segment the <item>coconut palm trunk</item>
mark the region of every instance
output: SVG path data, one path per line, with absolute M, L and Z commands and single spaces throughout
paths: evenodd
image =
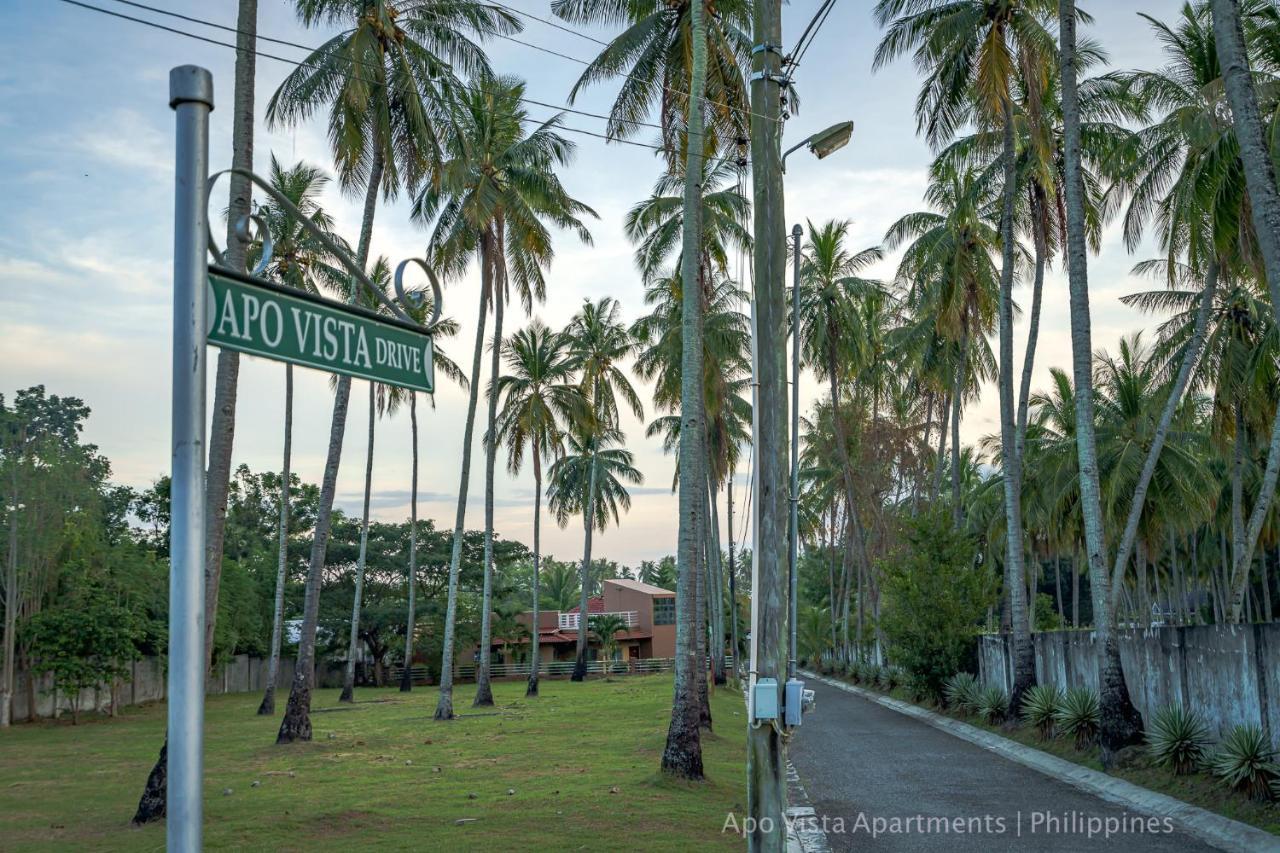
M 273 608 L 272 635 L 269 654 L 267 678 L 263 698 L 257 711 L 258 715 L 275 715 L 275 689 L 278 676 L 283 627 L 284 594 L 287 581 L 288 536 L 290 509 L 291 457 L 293 401 L 293 366 L 286 363 L 286 383 L 284 425 L 284 438 L 279 519 L 277 571 Z
M 1077 20 L 1074 0 L 1060 0 L 1061 67 L 1067 233 L 1067 257 L 1073 370 L 1076 402 L 1076 435 L 1080 497 L 1094 616 L 1095 640 L 1100 653 L 1100 739 L 1104 766 L 1109 766 L 1117 750 L 1142 740 L 1142 720 L 1130 699 L 1119 656 L 1107 571 L 1099 470 L 1096 445 L 1092 372 L 1092 349 L 1087 267 L 1079 100 L 1075 49 Z
M 368 433 L 362 516 L 348 648 L 343 687 L 338 701 L 349 703 L 354 702 L 354 685 L 356 658 L 359 645 L 359 625 L 366 564 L 372 478 L 376 416 L 376 384 L 369 382 Z
M 1036 181 L 1031 189 L 1031 207 L 1034 253 L 1034 264 L 1032 302 L 1029 316 L 1027 339 L 1019 388 L 1015 443 L 1018 460 L 1023 460 L 1028 417 L 1028 411 L 1035 357 L 1038 341 L 1044 279 L 1047 256 L 1047 203 L 1043 187 Z
M 676 649 L 675 684 L 671 718 L 661 764 L 664 773 L 696 781 L 704 777 L 700 738 L 698 678 L 705 684 L 703 665 L 698 659 L 697 569 L 700 547 L 698 540 L 700 493 L 705 491 L 702 471 L 705 460 L 703 441 L 705 435 L 702 294 L 699 271 L 702 249 L 702 207 L 699 180 L 703 173 L 704 96 L 706 87 L 706 28 L 704 3 L 699 0 L 689 5 L 691 58 L 684 181 L 681 270 L 682 291 L 681 414 L 679 464 Z
M 959 431 L 962 401 L 964 395 L 970 344 L 967 318 L 962 321 L 963 327 L 959 360 L 956 367 L 952 391 L 952 408 L 950 416 L 951 440 L 951 496 L 953 525 L 958 528 L 964 522 L 964 511 L 961 499 L 961 451 Z
M 438 701 L 434 716 L 435 720 L 449 720 L 454 718 L 452 698 L 455 630 L 457 605 L 458 581 L 461 564 L 467 497 L 469 485 L 471 454 L 484 344 L 484 334 L 489 303 L 494 296 L 495 261 L 494 257 L 496 250 L 491 231 L 486 230 L 480 237 L 480 246 L 482 283 L 466 419 L 464 431 L 460 480 L 450 563 Z
M 10 727 L 16 670 L 14 658 L 16 643 L 16 625 L 19 602 L 17 593 L 18 533 L 17 511 L 9 510 L 8 550 L 4 591 L 5 612 L 3 630 L 3 644 L 4 666 L 0 688 L 0 727 Z M 11 459 L 11 487 L 7 497 L 10 504 L 15 506 L 19 503 L 17 459 Z
M 535 437 L 532 445 L 533 465 L 535 485 L 535 499 L 533 533 L 533 580 L 532 585 L 533 597 L 530 668 L 525 697 L 537 696 L 539 688 L 540 650 L 539 642 L 540 606 L 540 540 L 542 485 L 541 450 Z
M 1280 325 L 1280 199 L 1266 126 L 1260 113 L 1241 25 L 1239 0 L 1210 0 L 1218 56 L 1244 171 L 1256 239 L 1265 269 L 1270 299 L 1276 322 Z M 1280 410 L 1278 406 L 1273 423 L 1261 488 L 1246 529 L 1244 546 L 1235 556 L 1231 572 L 1229 618 L 1232 623 L 1241 622 L 1245 591 L 1255 548 L 1271 506 L 1280 472 Z
M 1117 592 L 1123 584 L 1124 572 L 1134 545 L 1148 490 L 1174 417 L 1204 348 L 1208 323 L 1214 302 L 1219 274 L 1219 266 L 1216 258 L 1210 260 L 1194 324 L 1192 336 L 1187 344 L 1179 370 L 1164 406 L 1132 497 L 1129 511 L 1115 558 L 1111 576 L 1112 604 L 1113 610 L 1118 603 Z
M 705 544 L 708 538 L 708 512 L 705 504 L 706 495 L 705 488 L 699 496 L 697 540 L 705 545 L 699 550 L 697 567 L 694 572 L 695 588 L 695 608 L 698 620 L 696 628 L 697 648 L 696 652 L 697 664 L 697 677 L 696 681 L 699 711 L 699 726 L 711 732 L 713 726 L 709 702 L 708 669 L 710 619 L 708 609 L 707 580 L 709 571 Z
M 710 611 L 710 651 L 713 682 L 717 685 L 726 684 L 727 680 L 725 665 L 723 578 L 723 567 L 721 562 L 719 516 L 714 484 L 708 481 L 711 535 L 707 538 L 708 562 L 708 603 Z
M 476 675 L 476 693 L 472 707 L 488 707 L 494 704 L 490 680 L 492 589 L 494 534 L 494 483 L 497 443 L 498 380 L 500 376 L 505 286 L 499 281 L 494 297 L 494 325 L 491 358 L 491 383 L 488 395 L 488 410 L 485 446 L 485 516 L 483 584 L 481 615 L 480 659 Z
M 598 437 L 594 436 L 590 440 L 592 444 L 592 459 L 584 515 L 584 547 L 582 560 L 580 566 L 580 595 L 578 635 L 575 664 L 570 681 L 580 682 L 585 679 L 587 671 L 587 658 L 589 643 L 589 608 L 590 570 L 593 539 L 597 472 L 595 456 L 599 451 Z M 594 411 L 599 412 L 598 404 Z
M 329 441 L 313 535 L 313 541 L 304 595 L 304 606 L 294 676 L 286 709 L 277 737 L 277 744 L 311 740 L 312 732 L 310 713 L 311 693 L 314 686 L 315 643 L 319 614 L 319 599 L 329 537 L 331 530 L 331 518 L 349 404 L 351 379 L 340 375 L 336 386 Z M 363 270 L 367 261 L 377 200 L 384 168 L 380 146 L 376 148 L 368 179 L 356 260 L 357 265 Z M 349 298 L 354 300 L 358 294 L 359 283 L 352 280 Z
M 732 668 L 734 683 L 738 682 L 740 670 L 740 649 L 739 644 L 736 584 L 735 547 L 733 520 L 733 473 L 731 472 L 727 486 L 727 511 L 729 610 L 732 658 Z M 833 645 L 834 643 L 834 620 L 833 622 Z
M 404 661 L 400 687 L 400 692 L 410 692 L 412 688 L 412 663 L 416 625 L 416 574 L 418 473 L 419 468 L 418 443 L 418 425 L 416 411 L 416 391 L 410 391 L 410 410 L 412 453 L 409 559 L 407 579 L 408 593 Z
M 216 369 L 206 477 L 205 650 L 205 675 L 211 668 L 225 530 L 225 519 L 234 433 L 239 354 L 230 350 L 220 350 Z M 251 171 L 253 164 L 254 105 L 256 60 L 257 0 L 238 0 L 233 104 L 232 167 Z M 146 782 L 132 821 L 136 826 L 164 818 L 167 808 L 167 732 L 165 741 Z M 246 178 L 234 174 L 230 177 L 226 252 L 226 263 L 234 269 L 243 267 L 247 246 L 235 236 L 235 226 L 239 219 L 250 212 L 251 186 Z M 34 703 L 34 692 L 29 692 L 29 699 Z
M 933 480 L 931 491 L 931 501 L 936 504 L 940 496 L 948 436 L 948 430 L 951 414 L 951 397 L 944 395 L 940 420 L 940 426 Z
M 999 397 L 1001 448 L 1006 539 L 1005 545 L 1004 580 L 1010 615 L 1013 649 L 1013 682 L 1009 706 L 1015 713 L 1020 710 L 1023 694 L 1036 683 L 1034 652 L 1029 618 L 1022 511 L 1022 465 L 1015 414 L 1013 331 L 1013 294 L 1015 252 L 1013 223 L 1017 186 L 1013 111 L 1010 98 L 1006 97 L 1003 103 L 1003 147 L 1004 183 L 1000 225 L 1002 252 L 999 303 Z

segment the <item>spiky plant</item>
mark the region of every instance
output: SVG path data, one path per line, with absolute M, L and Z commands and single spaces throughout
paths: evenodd
M 1218 751 L 1211 761 L 1212 772 L 1221 778 L 1234 790 L 1246 793 L 1250 798 L 1263 801 L 1273 799 L 1276 795 L 1276 788 L 1280 781 L 1280 767 L 1276 763 L 1276 752 L 1265 733 L 1256 725 L 1236 725 L 1220 744 Z
M 1210 745 L 1210 731 L 1203 718 L 1196 711 L 1184 709 L 1181 705 L 1173 704 L 1160 709 L 1154 716 L 1147 734 L 1148 751 L 1157 765 L 1170 768 L 1177 775 L 1186 775 L 1194 772 L 1205 763 Z
M 1027 690 L 1023 698 L 1021 709 L 1021 717 L 1023 722 L 1036 728 L 1041 739 L 1048 740 L 1054 736 L 1056 717 L 1064 697 L 1062 689 L 1055 685 L 1035 685 Z
M 1074 737 L 1076 750 L 1085 750 L 1094 742 L 1099 731 L 1100 721 L 1100 704 L 1097 692 L 1087 687 L 1076 687 L 1067 690 L 1062 699 L 1060 707 L 1055 717 L 1055 723 L 1062 733 Z
M 995 685 L 990 685 L 981 689 L 977 697 L 975 710 L 986 722 L 993 725 L 1003 722 L 1009 714 L 1009 697 L 1003 688 Z
M 944 698 L 948 707 L 965 714 L 975 713 L 980 686 L 975 676 L 966 672 L 961 672 L 950 677 L 944 684 Z
M 890 692 L 902 681 L 901 672 L 894 666 L 886 665 L 880 668 L 877 677 L 877 685 L 883 692 Z

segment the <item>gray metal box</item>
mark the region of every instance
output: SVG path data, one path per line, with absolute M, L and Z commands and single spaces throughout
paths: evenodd
M 785 684 L 785 698 L 784 703 L 785 725 L 789 727 L 799 726 L 801 722 L 803 704 L 804 682 L 797 679 L 789 679 Z
M 753 703 L 755 719 L 760 721 L 777 719 L 779 715 L 778 698 L 778 685 L 776 680 L 772 678 L 758 678 L 754 686 Z

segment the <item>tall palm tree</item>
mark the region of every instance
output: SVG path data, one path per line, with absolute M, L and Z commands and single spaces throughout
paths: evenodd
M 1280 199 L 1272 153 L 1251 70 L 1251 62 L 1243 32 L 1239 0 L 1210 0 L 1216 45 L 1249 195 L 1254 228 L 1276 323 L 1280 326 Z M 1244 592 L 1254 549 L 1271 505 L 1280 471 L 1280 409 L 1278 405 L 1275 414 L 1261 489 L 1232 568 L 1230 617 L 1233 622 L 1241 621 Z
M 1077 14 L 1074 0 L 1059 0 L 1059 12 L 1064 150 L 1064 194 L 1067 228 L 1067 257 L 1080 500 L 1085 536 L 1096 635 L 1100 652 L 1101 741 L 1104 765 L 1109 765 L 1116 750 L 1141 740 L 1142 721 L 1128 694 L 1115 635 L 1106 562 L 1106 547 L 1095 424 L 1092 366 L 1092 342 L 1088 287 L 1084 184 L 1082 171 L 1081 120 L 1076 51 Z
M 416 221 L 433 224 L 430 254 L 448 275 L 459 276 L 474 258 L 479 262 L 481 274 L 480 302 L 451 557 L 439 699 L 434 717 L 440 721 L 453 718 L 452 679 L 458 574 L 461 561 L 472 442 L 487 311 L 492 305 L 495 320 L 486 436 L 496 437 L 497 405 L 496 382 L 500 369 L 503 312 L 511 285 L 517 289 L 526 310 L 545 297 L 544 271 L 554 256 L 549 224 L 574 232 L 585 244 L 592 240 L 580 217 L 596 215 L 590 208 L 568 195 L 555 171 L 570 162 L 575 146 L 557 132 L 562 116 L 557 115 L 526 132 L 527 114 L 522 106 L 525 84 L 513 77 L 483 75 L 475 86 L 455 94 L 451 116 L 452 127 L 437 180 L 425 185 L 414 204 L 413 215 Z M 477 670 L 476 705 L 492 705 L 488 668 L 492 582 L 493 526 L 493 484 L 497 445 L 491 440 L 486 441 L 486 517 L 480 665 Z
M 507 370 L 497 381 L 495 395 L 503 401 L 494 444 L 503 443 L 507 447 L 509 472 L 516 474 L 521 470 L 527 446 L 531 460 L 534 478 L 534 499 L 531 664 L 525 696 L 538 696 L 539 680 L 539 581 L 541 550 L 541 505 L 544 462 L 562 457 L 567 427 L 588 417 L 589 405 L 574 377 L 574 366 L 569 354 L 567 337 L 548 328 L 540 320 L 534 320 L 527 328 L 519 331 L 502 343 L 503 354 Z
M 1011 704 L 1016 710 L 1026 689 L 1035 683 L 1034 650 L 1031 641 L 1024 581 L 1025 571 L 1021 502 L 1022 468 L 1017 448 L 1014 389 L 1013 301 L 1016 255 L 1014 220 L 1018 190 L 1015 115 L 1017 85 L 1033 93 L 1028 102 L 1038 104 L 1043 70 L 1055 53 L 1053 39 L 1044 24 L 1053 12 L 1053 0 L 1004 0 L 995 4 L 981 0 L 879 0 L 875 16 L 890 28 L 877 50 L 875 61 L 877 67 L 911 50 L 926 78 L 916 103 L 917 123 L 935 147 L 953 136 L 960 121 L 971 120 L 988 127 L 1001 128 L 1002 200 L 999 225 L 1001 265 L 998 305 L 1000 430 L 1006 528 L 1006 586 L 1013 624 L 1015 670 Z
M 589 565 L 591 532 L 607 530 L 611 519 L 616 526 L 622 513 L 630 510 L 631 499 L 626 486 L 642 484 L 644 475 L 634 466 L 634 454 L 620 446 L 625 436 L 615 427 L 602 427 L 593 417 L 583 421 L 574 421 L 565 435 L 566 453 L 553 462 L 548 473 L 549 483 L 547 493 L 549 507 L 559 525 L 564 528 L 575 514 L 583 517 L 587 557 L 579 577 L 580 584 L 579 623 L 580 637 L 589 630 L 589 609 L 586 602 L 591 587 L 590 578 L 585 568 Z M 577 681 L 585 678 L 586 650 L 581 653 L 573 675 Z
M 643 418 L 643 406 L 622 366 L 622 360 L 631 353 L 633 342 L 626 327 L 622 322 L 620 304 L 611 297 L 604 297 L 594 303 L 587 301 L 570 322 L 565 332 L 569 342 L 571 363 L 578 374 L 581 392 L 588 405 L 587 416 L 576 425 L 582 441 L 582 451 L 594 459 L 602 452 L 609 435 L 620 439 L 620 402 L 638 418 Z M 589 482 L 583 486 L 584 553 L 581 562 L 580 612 L 586 615 L 593 529 L 603 529 L 607 519 L 597 520 L 596 498 L 600 491 L 594 481 L 598 473 L 593 465 L 587 473 Z M 576 663 L 571 679 L 578 682 L 585 678 L 588 641 L 586 621 L 580 618 Z
M 665 3 L 652 0 L 625 5 L 605 0 L 552 0 L 552 13 L 572 24 L 625 26 L 586 68 L 570 92 L 570 104 L 590 85 L 620 77 L 620 85 L 605 132 L 611 139 L 627 139 L 642 131 L 656 106 L 663 147 L 670 167 L 678 165 L 684 152 L 683 134 L 688 127 L 690 91 L 704 92 L 709 150 L 721 150 L 748 135 L 749 96 L 743 71 L 749 64 L 751 42 L 751 5 L 743 0 L 712 3 Z M 702 84 L 695 83 L 695 55 L 702 57 Z
M 842 473 L 846 505 L 849 516 L 847 551 L 857 563 L 860 577 L 868 571 L 867 533 L 862 524 L 855 492 L 855 474 L 849 454 L 849 439 L 842 410 L 841 383 L 846 376 L 855 375 L 869 360 L 855 348 L 867 340 L 860 325 L 859 302 L 884 287 L 881 283 L 861 276 L 866 268 L 884 258 L 882 250 L 875 246 L 852 254 L 845 246 L 849 225 L 848 221 L 828 221 L 819 227 L 810 222 L 800 270 L 799 315 L 791 320 L 799 335 L 802 362 L 828 383 L 829 398 L 833 413 L 835 455 Z
M 467 73 L 485 72 L 488 63 L 476 39 L 520 29 L 516 19 L 504 10 L 471 0 L 444 5 L 416 0 L 296 0 L 296 11 L 304 26 L 341 25 L 347 27 L 311 53 L 283 82 L 267 106 L 268 126 L 297 124 L 322 108 L 329 107 L 329 133 L 340 182 L 347 189 L 364 188 L 362 221 L 355 261 L 360 268 L 366 267 L 378 194 L 390 197 L 403 188 L 414 188 L 438 161 L 437 121 L 442 92 L 457 83 L 451 69 Z M 297 665 L 289 702 L 276 742 L 280 743 L 311 739 L 309 712 L 320 589 L 350 393 L 350 377 L 341 377 L 337 386 L 308 575 Z M 353 281 L 347 298 L 354 298 L 357 285 Z
M 272 240 L 273 251 L 264 275 L 284 285 L 310 293 L 341 289 L 345 282 L 328 250 L 295 217 L 273 198 L 257 210 Z M 284 593 L 287 580 L 288 533 L 290 508 L 293 395 L 293 365 L 285 364 L 284 448 L 282 468 L 276 581 L 266 687 L 257 714 L 275 715 L 275 682 L 278 677 L 283 624 Z M 273 154 L 270 165 L 271 186 L 291 202 L 311 223 L 339 246 L 346 248 L 341 238 L 332 233 L 333 219 L 320 207 L 319 199 L 330 179 L 319 169 L 300 162 L 289 168 L 284 167 Z M 262 243 L 249 247 L 249 262 L 255 266 L 261 255 Z
M 884 241 L 890 250 L 907 245 L 897 271 L 897 280 L 907 289 L 906 301 L 916 322 L 936 332 L 938 353 L 930 358 L 951 368 L 948 393 L 950 398 L 952 512 L 955 523 L 961 524 L 959 420 L 968 389 L 990 374 L 991 359 L 984 338 L 992 330 L 998 309 L 1000 280 L 992 258 L 998 252 L 1001 239 L 997 228 L 992 225 L 979 177 L 971 172 L 962 172 L 941 161 L 931 168 L 931 180 L 924 197 L 932 209 L 908 214 L 892 224 Z M 933 336 L 921 335 L 920 340 L 931 341 Z

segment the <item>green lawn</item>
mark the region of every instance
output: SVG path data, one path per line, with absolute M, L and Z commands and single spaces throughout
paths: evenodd
M 209 698 L 206 713 L 205 842 L 211 848 L 289 849 L 352 848 L 463 850 L 740 849 L 740 839 L 720 832 L 727 811 L 745 807 L 745 730 L 741 695 L 722 687 L 712 698 L 717 734 L 703 736 L 708 783 L 692 784 L 669 781 L 657 771 L 670 711 L 671 676 L 648 676 L 589 682 L 543 681 L 541 698 L 526 702 L 523 683 L 495 684 L 496 708 L 470 713 L 471 685 L 461 685 L 455 698 L 463 716 L 447 724 L 432 721 L 436 691 L 420 687 L 407 697 L 394 690 L 359 690 L 355 706 L 338 706 L 336 690 L 318 692 L 313 713 L 314 741 L 304 745 L 274 746 L 277 719 L 256 717 L 257 695 L 241 694 Z M 164 704 L 127 709 L 117 720 L 96 718 L 75 727 L 63 722 L 16 726 L 0 736 L 0 843 L 2 849 L 163 849 L 163 826 L 133 829 L 127 824 L 164 733 Z

